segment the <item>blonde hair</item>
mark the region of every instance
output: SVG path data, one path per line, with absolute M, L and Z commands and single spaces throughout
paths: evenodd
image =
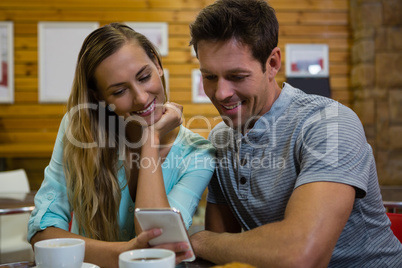
M 117 51 L 125 44 L 133 41 L 142 46 L 149 58 L 162 68 L 161 59 L 156 49 L 146 37 L 123 24 L 113 23 L 104 26 L 91 33 L 85 40 L 79 54 L 71 93 L 67 105 L 69 123 L 64 137 L 63 160 L 69 201 L 78 225 L 79 234 L 95 239 L 107 241 L 119 241 L 119 234 L 118 215 L 122 188 L 127 185 L 119 185 L 118 176 L 119 169 L 125 168 L 126 178 L 129 178 L 129 170 L 127 166 L 127 161 L 123 161 L 123 166 L 118 166 L 119 147 L 115 145 L 125 139 L 125 133 L 119 133 L 119 120 L 125 120 L 100 104 L 99 93 L 94 75 L 97 66 L 105 59 Z M 100 112 L 105 112 L 104 120 L 99 118 Z M 162 82 L 165 89 L 165 76 L 161 76 Z M 68 137 L 73 137 L 75 141 L 79 141 L 79 146 Z

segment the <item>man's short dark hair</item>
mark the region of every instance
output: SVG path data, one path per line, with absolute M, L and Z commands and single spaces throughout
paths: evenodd
M 262 64 L 263 72 L 265 72 L 265 65 L 268 58 L 274 48 L 277 47 L 279 26 L 274 10 L 265 0 L 219 0 L 205 8 L 199 13 L 196 19 L 190 26 L 191 40 L 189 44 L 193 46 L 198 57 L 197 43 L 202 40 L 209 41 L 225 41 L 234 38 L 241 43 L 251 48 L 253 57 Z

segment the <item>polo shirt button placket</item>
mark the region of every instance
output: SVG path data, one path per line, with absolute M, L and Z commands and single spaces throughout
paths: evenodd
M 241 166 L 245 166 L 247 163 L 247 158 L 243 158 L 242 160 L 241 158 L 240 164 Z
M 240 185 L 241 184 L 243 185 L 247 183 L 247 178 L 243 177 L 241 177 L 240 181 Z

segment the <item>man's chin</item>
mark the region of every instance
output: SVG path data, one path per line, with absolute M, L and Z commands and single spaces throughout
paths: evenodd
M 223 120 L 226 125 L 231 128 L 235 130 L 238 130 L 239 126 L 241 126 L 241 124 L 238 124 L 240 123 L 236 121 L 238 120 L 233 120 L 232 118 L 226 117 L 222 117 Z

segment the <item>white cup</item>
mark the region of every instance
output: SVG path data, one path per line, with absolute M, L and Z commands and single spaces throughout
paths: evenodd
M 85 241 L 81 239 L 67 238 L 60 238 L 58 239 L 51 239 L 39 241 L 34 244 L 35 262 L 38 268 L 82 268 L 85 252 Z
M 128 251 L 124 252 L 119 255 L 119 268 L 175 268 L 175 254 L 173 251 L 164 249 L 148 248 L 150 249 L 141 249 Z

